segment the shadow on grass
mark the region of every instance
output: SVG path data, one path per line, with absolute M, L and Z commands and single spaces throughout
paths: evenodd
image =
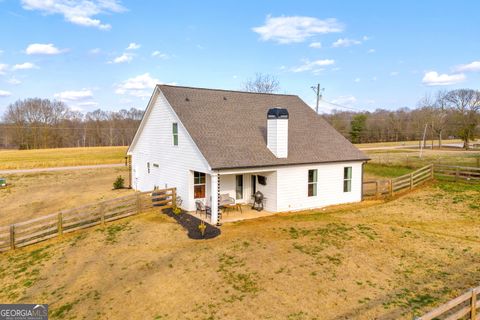
M 172 209 L 164 209 L 163 213 L 174 219 L 188 232 L 188 236 L 190 239 L 194 239 L 198 240 L 215 238 L 221 234 L 220 229 L 207 223 L 205 223 L 206 228 L 203 236 L 200 231 L 199 226 L 201 223 L 203 221 L 183 211 L 179 214 L 173 213 Z

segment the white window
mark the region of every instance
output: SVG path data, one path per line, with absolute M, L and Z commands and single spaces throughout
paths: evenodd
M 178 146 L 178 125 L 177 123 L 173 123 L 172 126 L 173 142 L 174 146 Z
M 243 199 L 243 175 L 236 175 L 236 199 L 239 200 Z
M 316 169 L 311 169 L 313 170 L 308 170 L 308 197 L 317 196 L 317 190 L 318 174 L 318 170 Z
M 194 171 L 194 198 L 196 199 L 200 198 L 201 199 L 205 198 L 205 195 L 206 177 L 205 173 L 199 172 Z
M 343 191 L 346 192 L 351 192 L 351 188 L 352 172 L 352 167 L 344 167 L 344 176 Z

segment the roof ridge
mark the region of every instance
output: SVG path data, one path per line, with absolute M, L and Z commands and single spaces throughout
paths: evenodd
M 202 87 L 182 86 L 175 85 L 161 84 L 157 84 L 157 86 L 162 87 L 173 87 L 177 88 L 196 89 L 202 90 L 217 91 L 228 92 L 239 93 L 252 94 L 267 95 L 288 96 L 298 97 L 298 95 L 292 94 L 272 93 L 267 93 L 253 92 L 238 90 L 225 89 L 209 88 Z

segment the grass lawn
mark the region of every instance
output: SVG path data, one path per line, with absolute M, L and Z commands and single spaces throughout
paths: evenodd
M 124 167 L 116 168 L 84 169 L 80 170 L 47 172 L 9 175 L 5 176 L 11 185 L 0 189 L 0 226 L 38 217 L 61 210 L 81 206 L 88 203 L 122 196 L 133 191 L 129 190 L 112 190 L 114 179 L 121 174 L 128 184 L 128 170 Z
M 88 148 L 69 148 L 47 149 L 25 150 L 0 150 L 0 170 L 15 169 L 25 169 L 47 167 L 72 166 L 83 165 L 108 164 L 122 163 L 126 154 L 127 147 L 90 147 Z
M 382 142 L 368 143 L 354 144 L 358 147 L 361 148 L 382 147 L 389 147 L 400 146 L 409 145 L 418 146 L 419 142 L 419 140 L 411 140 L 413 141 L 409 141 L 387 142 Z M 445 144 L 460 143 L 463 141 L 460 139 L 450 139 L 448 140 L 442 140 L 442 145 Z M 434 147 L 438 147 L 438 140 L 434 140 Z M 427 145 L 431 147 L 431 140 L 427 140 Z
M 409 168 L 412 170 L 425 166 L 432 163 L 439 164 L 476 167 L 480 165 L 480 151 L 444 150 L 424 150 L 421 159 L 418 151 L 406 149 L 404 150 L 374 150 L 364 151 L 371 159 L 365 169 L 366 173 L 376 173 L 373 171 L 379 171 L 378 177 L 392 177 L 403 171 L 399 169 L 400 167 Z M 394 175 L 389 175 L 388 172 L 380 172 L 382 167 L 384 167 Z M 391 172 L 391 168 L 396 168 L 393 173 Z M 405 172 L 398 175 L 400 175 L 409 172 Z M 371 169 L 367 167 L 371 165 Z
M 112 223 L 106 226 L 85 230 L 26 248 L 0 255 L 0 300 L 4 303 L 49 303 L 51 319 L 352 319 L 410 319 L 478 285 L 480 278 L 480 223 L 478 216 L 480 201 L 480 187 L 458 183 L 437 182 L 390 202 L 367 202 L 318 210 L 284 214 L 224 225 L 220 236 L 214 239 L 201 241 L 189 239 L 179 225 L 166 216 L 154 211 Z
M 388 165 L 371 162 L 364 165 L 364 171 L 365 179 L 384 178 L 392 178 L 407 174 L 413 171 L 413 169 L 398 165 Z

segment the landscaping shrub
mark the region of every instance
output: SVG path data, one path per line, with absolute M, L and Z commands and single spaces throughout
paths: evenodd
M 120 189 L 124 188 L 124 178 L 122 176 L 118 176 L 114 182 L 113 185 L 113 189 Z

